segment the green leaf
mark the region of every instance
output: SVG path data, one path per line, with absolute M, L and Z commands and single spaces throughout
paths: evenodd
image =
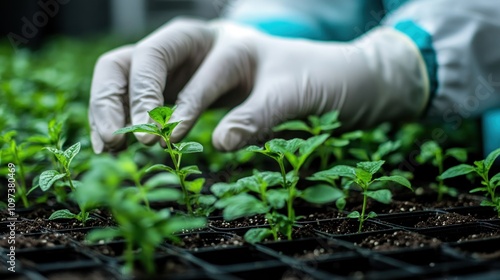
M 460 164 L 460 165 L 452 167 L 445 171 L 438 177 L 442 180 L 459 176 L 467 174 L 475 171 L 475 169 L 473 166 L 466 164 Z
M 202 174 L 202 173 L 196 165 L 190 165 L 192 166 L 187 166 L 180 169 L 180 171 L 181 173 L 187 175 L 185 176 L 192 174 Z
M 54 154 L 59 162 L 60 163 L 64 166 L 68 166 L 68 163 L 67 158 L 64 153 L 64 152 L 55 148 L 49 147 L 47 147 L 43 148 L 49 151 Z
M 389 181 L 397 183 L 410 189 L 413 190 L 411 186 L 411 183 L 405 178 L 401 176 L 397 175 L 392 175 L 394 176 L 383 176 L 376 179 L 374 180 L 377 181 Z
M 281 124 L 273 128 L 273 131 L 277 132 L 278 131 L 290 130 L 293 131 L 303 131 L 310 132 L 311 130 L 309 126 L 304 122 L 299 120 L 291 120 L 293 121 L 288 121 Z
M 489 170 L 496 160 L 499 155 L 500 157 L 500 148 L 497 149 L 493 151 L 488 155 L 484 161 L 484 163 L 486 170 Z
M 160 131 L 160 133 L 164 135 L 168 138 L 170 138 L 171 135 L 176 126 L 180 123 L 182 122 L 180 121 L 176 121 L 178 122 L 173 122 L 165 124 L 163 128 Z
M 347 218 L 355 218 L 359 219 L 361 216 L 359 212 L 358 211 L 354 211 L 350 213 L 347 215 Z
M 497 174 L 493 176 L 490 180 L 490 183 L 494 186 L 500 183 L 500 173 L 497 173 Z
M 203 178 L 198 178 L 192 181 L 186 181 L 185 184 L 187 190 L 193 193 L 198 194 L 200 193 L 202 189 L 205 182 L 205 179 Z
M 331 138 L 324 142 L 326 146 L 337 147 L 344 147 L 348 145 L 349 145 L 350 141 L 347 139 Z
M 39 185 L 40 187 L 44 192 L 50 189 L 53 184 L 58 180 L 63 178 L 67 175 L 66 174 L 62 174 L 55 170 L 47 170 L 42 173 L 39 178 Z
M 357 168 L 361 169 L 373 175 L 374 174 L 379 171 L 382 166 L 385 162 L 386 161 L 380 160 L 378 161 L 369 161 L 361 162 L 357 163 Z
M 394 151 L 395 151 L 401 146 L 399 141 L 388 141 L 379 145 L 379 146 L 375 154 L 376 154 L 377 159 L 374 160 L 379 160 L 383 158 L 385 156 Z
M 328 134 L 323 134 L 309 138 L 300 146 L 299 150 L 299 154 L 302 162 L 304 162 L 307 158 L 311 154 L 322 144 L 328 139 L 330 135 Z
M 381 189 L 383 190 L 370 191 L 366 191 L 365 193 L 367 196 L 372 198 L 377 201 L 385 204 L 389 204 L 390 203 L 392 199 L 392 195 L 390 191 L 386 189 Z
M 343 211 L 346 205 L 346 201 L 345 197 L 343 197 L 339 198 L 336 202 L 336 206 L 339 211 Z
M 487 187 L 477 187 L 479 188 L 475 188 L 469 191 L 469 193 L 482 192 L 486 192 L 488 191 Z
M 496 207 L 498 206 L 493 202 L 489 200 L 483 200 L 482 202 L 481 200 L 480 206 Z
M 329 170 L 324 170 L 326 171 L 322 171 L 314 173 L 312 176 L 306 178 L 307 180 L 314 181 L 321 181 L 329 183 L 330 185 L 334 185 L 336 180 L 340 177 L 339 176 L 330 174 Z
M 272 189 L 267 192 L 267 199 L 271 207 L 275 209 L 280 209 L 284 207 L 286 202 L 288 198 L 288 191 L 285 189 Z
M 266 228 L 254 228 L 249 230 L 245 233 L 244 238 L 248 243 L 252 244 L 257 243 L 262 241 L 266 238 L 272 235 L 272 231 L 270 229 Z
M 112 134 L 114 134 L 138 133 L 144 133 L 156 135 L 161 136 L 161 134 L 159 128 L 154 124 L 138 124 L 140 125 L 135 125 L 119 129 Z
M 340 190 L 336 188 L 326 185 L 320 184 L 322 185 L 316 185 L 312 187 L 307 188 L 306 190 L 302 191 L 300 197 L 310 203 L 319 204 L 329 203 L 334 201 L 344 196 L 344 193 Z
M 158 123 L 163 127 L 170 119 L 174 110 L 175 110 L 175 107 L 171 108 L 169 107 L 164 106 L 160 107 L 157 107 L 150 111 L 148 113 L 151 119 L 152 119 Z
M 178 185 L 180 181 L 177 175 L 170 173 L 163 172 L 153 176 L 144 183 L 144 187 L 147 189 L 153 189 L 161 186 L 174 185 Z
M 252 145 L 250 146 L 248 146 L 245 150 L 245 151 L 252 152 L 259 152 L 263 151 L 263 148 L 258 146 Z
M 348 150 L 349 153 L 357 159 L 359 160 L 368 161 L 370 160 L 370 158 L 366 150 L 365 149 L 357 148 L 352 148 Z
M 197 153 L 203 152 L 203 147 L 200 143 L 194 142 L 184 142 L 177 145 L 178 144 L 173 144 L 176 149 L 182 154 Z
M 467 152 L 465 149 L 461 148 L 451 148 L 446 151 L 445 156 L 449 156 L 452 157 L 461 162 L 463 162 L 467 161 Z
M 81 146 L 80 142 L 78 142 L 70 147 L 66 150 L 64 151 L 64 155 L 67 159 L 67 163 L 66 167 L 69 167 L 73 159 L 80 151 Z
M 217 201 L 217 197 L 216 197 L 212 195 L 200 195 L 198 198 L 198 204 L 203 205 L 201 206 L 207 207 L 213 205 Z
M 225 196 L 228 195 L 235 195 L 239 193 L 243 190 L 241 186 L 235 183 L 229 183 L 220 182 L 213 184 L 210 188 L 211 192 L 216 196 L 220 198 Z
M 156 171 L 160 170 L 163 171 L 167 171 L 173 174 L 176 174 L 176 172 L 172 167 L 162 164 L 156 164 L 146 169 L 146 172 Z
M 355 140 L 361 138 L 363 135 L 364 134 L 363 131 L 359 130 L 355 130 L 357 131 L 353 131 L 342 134 L 341 137 L 343 139 L 351 140 Z
M 76 218 L 77 215 L 76 215 L 72 213 L 69 210 L 65 209 L 61 209 L 63 210 L 58 210 L 51 214 L 51 216 L 47 219 L 51 220 L 58 219 L 72 219 Z
M 294 154 L 300 147 L 304 142 L 304 140 L 302 139 L 295 138 L 290 140 L 286 140 L 277 138 L 269 141 L 265 144 L 266 148 L 270 151 L 284 154 L 288 152 L 289 153 Z
M 319 119 L 319 123 L 323 126 L 324 125 L 329 125 L 338 123 L 338 121 L 339 111 L 335 110 L 322 114 Z
M 162 225 L 161 230 L 162 235 L 165 236 L 171 235 L 177 233 L 188 230 L 203 228 L 206 226 L 206 218 L 200 217 L 176 216 L 172 216 Z
M 377 214 L 374 212 L 372 211 L 368 213 L 367 218 L 373 218 L 377 217 Z
M 112 228 L 105 228 L 103 229 L 99 229 L 93 230 L 88 234 L 86 236 L 86 240 L 91 241 L 89 242 L 94 242 L 104 240 L 102 241 L 108 242 L 114 239 L 122 236 L 122 232 L 118 229 Z
M 353 167 L 345 165 L 337 165 L 330 169 L 319 172 L 317 173 L 321 173 L 321 176 L 328 176 L 333 178 L 333 177 L 337 176 L 342 177 L 346 177 L 351 179 L 355 179 L 356 177 L 356 169 Z
M 149 202 L 150 201 L 174 201 L 178 200 L 181 196 L 181 192 L 179 190 L 170 188 L 162 188 L 158 189 L 154 189 L 147 192 L 146 196 Z
M 417 159 L 419 163 L 424 163 L 435 158 L 438 153 L 441 153 L 441 149 L 438 144 L 434 141 L 428 141 L 423 144 L 422 144 L 420 153 Z
M 358 180 L 360 180 L 363 184 L 365 186 L 360 186 L 366 188 L 369 183 L 371 182 L 372 178 L 372 174 L 362 169 L 357 168 L 355 172 L 356 172 L 356 176 Z
M 269 209 L 268 207 L 256 198 L 250 195 L 244 193 L 237 196 L 231 198 L 226 201 L 227 206 L 224 208 L 223 215 L 224 219 L 229 220 L 233 220 L 239 218 L 253 215 L 258 214 L 266 213 Z M 216 207 L 220 208 L 220 202 L 216 202 Z

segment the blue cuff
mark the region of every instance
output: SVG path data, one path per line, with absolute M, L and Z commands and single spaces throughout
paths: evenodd
M 428 109 L 436 93 L 438 85 L 437 72 L 437 58 L 436 53 L 433 46 L 432 37 L 428 32 L 423 29 L 411 20 L 405 20 L 397 23 L 394 27 L 397 30 L 405 34 L 412 39 L 419 49 L 424 60 L 426 66 L 430 84 L 430 97 L 425 112 Z
M 482 124 L 483 128 L 483 149 L 485 157 L 494 150 L 500 147 L 500 109 L 496 109 L 485 113 L 483 116 Z

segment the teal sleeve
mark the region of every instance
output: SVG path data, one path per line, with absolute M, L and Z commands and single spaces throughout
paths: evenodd
M 483 128 L 483 146 L 484 156 L 486 157 L 489 153 L 498 148 L 500 148 L 500 109 L 496 109 L 485 113 L 483 116 L 482 124 Z
M 382 0 L 264 0 L 245 0 L 227 13 L 227 18 L 242 24 L 249 25 L 269 34 L 286 37 L 304 38 L 318 40 L 325 40 L 346 41 L 351 40 L 361 35 L 370 29 L 378 25 L 385 13 Z

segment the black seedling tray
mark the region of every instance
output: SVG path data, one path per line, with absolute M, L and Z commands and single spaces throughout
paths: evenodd
M 200 232 L 185 234 L 179 234 L 178 236 L 181 240 L 186 237 L 193 236 L 199 236 L 207 243 L 211 243 L 215 244 L 207 247 L 197 246 L 195 248 L 191 249 L 181 246 L 183 245 L 175 244 L 171 241 L 167 241 L 166 247 L 178 251 L 208 251 L 217 250 L 223 248 L 227 248 L 240 247 L 244 246 L 243 241 L 240 245 L 228 244 L 220 244 L 221 239 L 226 241 L 231 239 L 237 237 L 237 235 L 233 233 L 227 232 L 216 232 L 210 231 L 212 232 Z
M 474 207 L 465 207 L 449 208 L 444 210 L 451 213 L 455 213 L 466 216 L 468 215 L 473 217 L 478 220 L 483 221 L 496 221 L 494 220 L 500 221 L 500 217 L 499 219 L 497 213 L 492 207 L 476 206 L 472 206 Z
M 439 215 L 447 213 L 443 211 L 417 211 L 419 212 L 404 213 L 400 213 L 381 216 L 376 218 L 378 222 L 394 227 L 398 227 L 404 229 L 414 230 L 416 224 L 420 222 L 425 221 L 429 218 L 438 216 Z
M 497 265 L 500 269 L 500 237 L 481 240 L 475 240 L 457 243 L 451 243 L 447 245 L 454 250 L 459 254 L 472 259 L 482 261 L 495 260 Z
M 334 219 L 316 222 L 306 223 L 314 226 L 314 230 L 317 234 L 328 236 L 343 236 L 351 234 L 361 234 L 357 232 L 359 225 L 358 219 L 344 218 Z M 368 220 L 363 223 L 363 229 L 361 233 L 366 232 L 373 233 L 394 228 L 390 225 L 387 225 L 374 220 Z M 327 225 L 334 229 L 339 228 L 342 223 L 346 223 L 351 231 L 351 233 L 334 232 L 326 231 L 322 228 Z M 373 227 L 376 230 L 369 230 Z
M 288 263 L 300 261 L 299 262 L 312 260 L 327 259 L 338 257 L 343 257 L 347 255 L 351 256 L 356 254 L 353 250 L 343 245 L 337 240 L 318 237 L 308 238 L 289 241 L 282 241 L 265 243 L 256 245 L 257 249 L 281 259 Z
M 475 235 L 486 234 L 491 234 L 495 237 L 500 236 L 500 227 L 495 226 L 484 223 L 475 223 L 471 224 L 457 225 L 452 225 L 443 227 L 423 229 L 417 230 L 419 233 L 437 238 L 443 242 L 463 242 L 463 239 L 469 236 Z
M 54 248 L 56 249 L 30 250 L 31 251 L 26 250 L 22 252 L 16 252 L 16 259 L 19 261 L 23 268 L 30 268 L 40 272 L 44 272 L 62 269 L 71 269 L 92 266 L 98 264 L 98 261 L 90 255 L 78 251 L 72 248 Z
M 295 268 L 287 265 L 281 264 L 272 264 L 266 266 L 257 268 L 251 267 L 252 268 L 233 269 L 228 272 L 237 279 L 246 279 L 250 280 L 261 279 L 305 279 L 303 280 L 312 279 L 329 279 L 327 275 L 323 274 L 320 272 L 314 271 L 311 269 L 305 269 Z

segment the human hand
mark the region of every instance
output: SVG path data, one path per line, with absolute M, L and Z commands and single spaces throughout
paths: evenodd
M 132 124 L 151 122 L 146 111 L 165 104 L 165 100 L 175 100 L 177 108 L 171 121 L 182 120 L 172 134 L 172 140 L 177 141 L 184 137 L 203 111 L 218 99 L 233 108 L 219 123 L 212 135 L 213 145 L 219 150 L 228 151 L 237 149 L 267 135 L 273 126 L 290 119 L 301 118 L 311 114 L 319 114 L 338 109 L 345 129 L 366 127 L 385 121 L 415 117 L 424 110 L 428 97 L 428 84 L 424 63 L 417 49 L 406 36 L 390 28 L 379 28 L 353 43 L 329 43 L 272 37 L 250 28 L 223 21 L 207 22 L 192 20 L 176 20 L 161 28 L 135 45 L 123 47 L 108 53 L 101 57 L 96 66 L 92 85 L 89 116 L 92 130 L 92 141 L 95 152 L 120 149 L 125 141 L 122 135 L 113 135 L 114 131 L 126 125 L 128 115 Z M 157 139 L 149 135 L 136 134 L 137 139 L 146 144 L 154 143 Z

